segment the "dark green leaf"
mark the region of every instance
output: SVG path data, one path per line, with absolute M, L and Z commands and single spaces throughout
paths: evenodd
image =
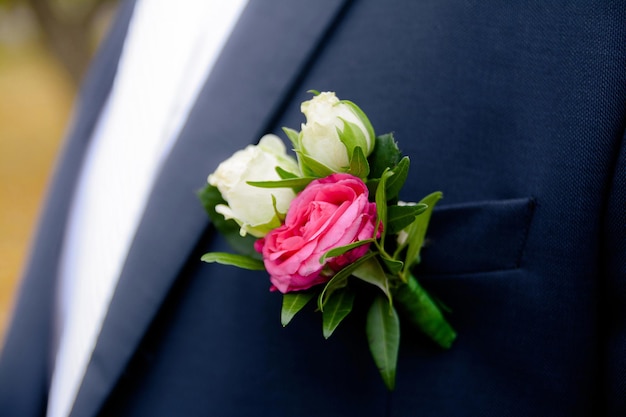
M 370 349 L 372 356 L 386 386 L 390 391 L 394 389 L 398 354 L 400 339 L 400 328 L 398 315 L 392 305 L 389 304 L 385 298 L 378 296 L 375 299 L 367 314 L 366 331 Z
M 283 327 L 288 325 L 293 318 L 315 295 L 311 290 L 307 292 L 298 292 L 283 294 L 283 300 L 281 314 L 281 322 Z
M 335 290 L 345 287 L 347 284 L 347 280 L 354 270 L 359 267 L 362 263 L 376 255 L 372 252 L 368 252 L 367 254 L 345 267 L 338 272 L 327 282 L 318 298 L 318 308 L 323 312 L 325 303 Z
M 381 179 L 377 178 L 375 179 L 368 179 L 366 183 L 368 189 L 369 195 L 375 195 L 377 188 Z
M 380 178 L 386 169 L 395 167 L 401 159 L 402 155 L 393 137 L 393 134 L 389 133 L 376 137 L 374 151 L 369 155 L 370 171 L 370 178 Z
M 240 234 L 240 226 L 233 220 L 227 220 L 220 214 L 215 211 L 215 206 L 219 204 L 227 204 L 216 187 L 207 184 L 203 189 L 198 192 L 198 196 L 203 206 L 207 212 L 213 224 L 220 233 L 225 237 L 227 241 L 234 250 L 242 254 L 258 258 L 260 256 L 254 249 L 254 242 L 258 239 L 250 235 L 243 237 Z
M 424 204 L 398 206 L 396 205 L 388 206 L 387 217 L 387 234 L 396 234 L 401 230 L 407 227 L 415 220 L 416 216 L 420 214 L 426 210 L 428 206 Z
M 330 296 L 323 311 L 323 335 L 327 340 L 331 335 L 344 318 L 351 312 L 355 295 L 348 287 L 335 291 L 332 296 Z
M 336 291 L 347 286 L 349 274 L 347 273 L 337 273 L 332 279 L 327 282 L 322 291 L 318 296 L 318 309 L 323 312 L 325 308 L 327 302 L 333 294 Z
M 265 270 L 263 261 L 246 256 L 222 252 L 210 252 L 205 254 L 201 258 L 201 260 L 208 263 L 219 263 L 219 264 L 235 266 L 241 268 L 251 270 Z
M 405 156 L 400 161 L 391 171 L 395 174 L 387 180 L 386 189 L 386 197 L 388 201 L 397 198 L 405 182 L 408 175 L 409 167 L 410 163 L 409 158 Z
M 352 272 L 353 276 L 377 287 L 383 292 L 388 299 L 390 304 L 392 300 L 389 285 L 389 281 L 377 258 L 373 257 L 367 259 L 358 265 Z
M 390 274 L 395 275 L 401 271 L 404 265 L 404 262 L 384 256 L 382 257 L 381 257 Z
M 206 212 L 208 213 L 212 220 L 215 215 L 219 216 L 220 218 L 224 219 L 222 215 L 215 212 L 214 207 L 219 204 L 226 204 L 226 202 L 217 188 L 207 183 L 204 188 L 198 191 L 197 195 L 201 202 Z M 231 223 L 235 223 L 235 227 L 239 228 L 234 221 Z

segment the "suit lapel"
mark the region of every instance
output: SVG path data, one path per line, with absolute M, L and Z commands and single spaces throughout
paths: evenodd
M 107 97 L 115 75 L 118 60 L 132 11 L 134 0 L 120 4 L 117 19 L 110 31 L 110 35 L 102 46 L 83 85 L 82 92 L 75 107 L 76 117 L 50 185 L 45 205 L 42 211 L 29 262 L 26 267 L 14 313 L 14 320 L 7 334 L 0 367 L 0 409 L 13 411 L 13 415 L 29 416 L 38 415 L 45 406 L 53 355 L 56 347 L 56 338 L 53 320 L 54 300 L 57 267 L 64 234 L 67 217 L 82 159 L 98 115 Z
M 291 92 L 319 44 L 336 19 L 347 0 L 327 0 L 303 3 L 295 7 L 293 0 L 252 1 L 244 11 L 228 42 L 203 88 L 181 134 L 158 176 L 141 223 L 131 248 L 71 415 L 76 416 L 95 416 L 126 366 L 172 285 L 208 225 L 208 220 L 195 194 L 218 163 L 249 143 L 256 142 L 267 130 Z
M 57 271 L 66 226 L 74 193 L 87 148 L 100 113 L 108 97 L 114 81 L 126 34 L 135 4 L 135 0 L 129 0 L 122 3 L 119 8 L 116 19 L 109 31 L 110 35 L 102 46 L 92 65 L 93 70 L 89 74 L 76 101 L 78 111 L 64 151 L 50 192 L 50 200 L 47 205 L 44 214 L 43 226 L 40 234 L 46 238 L 37 237 L 36 242 L 55 248 L 56 253 L 50 260 L 55 264 L 46 266 L 46 273 L 52 270 Z M 55 333 L 53 354 L 57 346 L 59 335 Z M 54 227 L 58 233 L 50 233 L 43 228 Z M 35 253 L 33 257 L 35 263 L 40 263 L 41 259 Z M 59 326 L 55 324 L 55 332 L 59 330 Z

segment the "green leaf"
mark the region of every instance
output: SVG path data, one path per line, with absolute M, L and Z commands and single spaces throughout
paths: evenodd
M 328 281 L 319 295 L 318 300 L 318 309 L 323 312 L 325 304 L 334 291 L 347 285 L 347 280 L 354 270 L 359 267 L 362 263 L 375 256 L 375 252 L 368 252 L 368 253 L 342 269 L 338 272 Z
M 213 208 L 216 204 L 225 203 L 225 202 L 221 194 L 217 188 L 207 183 L 206 185 L 197 192 L 197 195 L 206 212 L 210 215 L 212 214 Z
M 370 351 L 377 367 L 387 388 L 391 391 L 395 388 L 395 380 L 400 339 L 400 328 L 398 315 L 392 305 L 387 302 L 384 297 L 376 297 L 369 310 L 367 315 L 366 330 Z
M 322 314 L 323 318 L 323 335 L 327 340 L 331 335 L 344 318 L 351 312 L 355 295 L 348 287 L 335 291 L 333 294 L 328 300 Z
M 320 259 L 321 264 L 325 263 L 327 259 L 343 255 L 345 253 L 357 247 L 370 243 L 374 242 L 374 239 L 365 239 L 367 240 L 362 240 L 346 245 L 334 248 L 326 252 Z
M 280 177 L 280 178 L 284 180 L 287 179 L 291 179 L 300 178 L 299 176 L 291 172 L 287 171 L 279 166 L 275 166 L 275 170 Z
M 347 150 L 348 156 L 350 156 L 355 148 L 363 146 L 367 143 L 365 136 L 363 132 L 358 126 L 353 123 L 349 122 L 342 118 L 338 118 L 343 122 L 343 129 L 336 128 L 337 133 L 340 140 L 343 143 Z
M 275 196 L 276 195 L 271 194 L 272 204 L 275 215 L 278 220 L 282 223 L 284 222 L 286 217 L 286 213 L 281 213 L 278 208 L 277 205 L 277 200 Z
M 296 150 L 300 148 L 300 133 L 292 129 L 285 127 L 282 128 L 288 138 L 291 142 L 293 146 Z
M 309 291 L 310 292 L 298 292 L 283 294 L 283 300 L 281 314 L 281 323 L 283 327 L 287 326 L 296 314 L 313 298 L 315 294 Z
M 409 169 L 410 162 L 409 158 L 405 156 L 400 161 L 391 171 L 395 174 L 387 180 L 386 189 L 386 197 L 388 201 L 397 198 L 407 178 Z
M 375 133 L 372 125 L 365 113 L 361 110 L 359 106 L 352 102 L 347 100 L 341 100 L 340 102 L 348 106 L 355 114 L 361 121 L 365 127 L 369 136 L 373 142 L 371 148 L 376 147 L 375 137 Z M 372 151 L 372 149 L 368 149 L 368 151 Z
M 428 292 L 422 288 L 414 277 L 410 275 L 407 283 L 400 286 L 394 291 L 394 299 L 406 314 L 411 322 L 436 343 L 443 348 L 449 349 L 457 336 L 456 332 L 446 320 L 438 306 Z
M 311 175 L 317 178 L 323 178 L 333 174 L 334 172 L 333 170 L 322 163 L 314 159 L 302 152 L 296 151 L 301 168 L 302 172 L 307 176 Z
M 208 263 L 219 263 L 219 264 L 235 266 L 241 268 L 251 270 L 265 270 L 263 261 L 243 255 L 234 254 L 222 252 L 211 252 L 204 254 L 200 260 Z
M 375 198 L 377 213 L 378 220 L 383 224 L 383 228 L 380 239 L 381 244 L 384 248 L 384 243 L 386 234 L 387 224 L 387 210 L 386 187 L 386 183 L 387 179 L 393 175 L 392 171 L 386 170 L 381 177 L 378 186 L 376 190 Z
M 369 155 L 370 173 L 370 178 L 380 178 L 386 169 L 395 167 L 401 159 L 402 155 L 394 139 L 393 134 L 389 133 L 376 137 L 374 151 Z
M 389 285 L 389 280 L 376 257 L 371 257 L 359 264 L 352 272 L 353 276 L 377 287 L 385 294 L 390 304 L 392 301 Z
M 227 220 L 220 214 L 215 211 L 215 206 L 219 204 L 227 204 L 216 187 L 208 184 L 198 192 L 198 196 L 202 204 L 209 216 L 213 224 L 216 228 L 225 238 L 229 244 L 235 251 L 258 259 L 260 255 L 254 250 L 254 244 L 257 239 L 253 236 L 249 235 L 242 237 L 240 234 L 240 226 L 233 220 Z
M 408 226 L 413 223 L 416 217 L 427 209 L 429 207 L 424 204 L 417 204 L 415 205 L 408 205 L 400 206 L 396 205 L 388 206 L 387 219 L 387 233 L 392 235 L 397 233 Z
M 361 147 L 355 147 L 352 156 L 350 160 L 350 167 L 348 173 L 349 173 L 362 179 L 366 179 L 369 174 L 369 165 L 367 159 L 364 154 Z
M 347 286 L 348 280 L 350 274 L 346 272 L 341 272 L 334 275 L 325 285 L 323 289 L 318 296 L 318 309 L 323 312 L 325 308 L 326 303 L 333 294 L 336 291 Z
M 321 95 L 319 94 L 321 93 L 317 90 L 311 89 L 306 92 L 309 93 L 310 93 L 314 95 L 315 96 Z
M 370 196 L 375 195 L 377 189 L 380 182 L 379 178 L 374 179 L 370 178 L 371 179 L 367 179 L 366 184 Z
M 300 178 L 293 178 L 280 180 L 268 181 L 247 181 L 246 183 L 249 185 L 261 188 L 292 188 L 300 190 L 304 189 L 309 183 L 316 178 L 310 177 L 302 177 Z
M 420 204 L 425 204 L 428 206 L 426 210 L 417 216 L 415 220 L 407 230 L 408 235 L 407 240 L 407 251 L 405 263 L 404 277 L 408 273 L 413 264 L 420 262 L 420 252 L 423 245 L 431 215 L 435 205 L 443 196 L 441 192 L 434 192 L 423 198 L 420 202 Z
M 402 271 L 404 264 L 402 261 L 388 257 L 389 256 L 383 256 L 381 257 L 390 274 L 395 275 Z

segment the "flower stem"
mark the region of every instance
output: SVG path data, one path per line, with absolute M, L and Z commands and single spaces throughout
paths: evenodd
M 394 291 L 394 299 L 409 317 L 410 321 L 420 329 L 435 342 L 442 347 L 446 349 L 450 348 L 456 338 L 457 334 L 443 316 L 440 309 L 427 292 L 420 286 L 418 282 L 412 274 L 410 274 L 406 284 L 401 285 Z

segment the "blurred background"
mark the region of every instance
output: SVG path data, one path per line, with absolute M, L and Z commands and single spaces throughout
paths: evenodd
M 0 0 L 0 347 L 3 341 L 22 269 L 28 253 L 30 239 L 34 231 L 48 181 L 68 123 L 74 96 L 91 58 L 107 29 L 115 10 L 117 0 Z

